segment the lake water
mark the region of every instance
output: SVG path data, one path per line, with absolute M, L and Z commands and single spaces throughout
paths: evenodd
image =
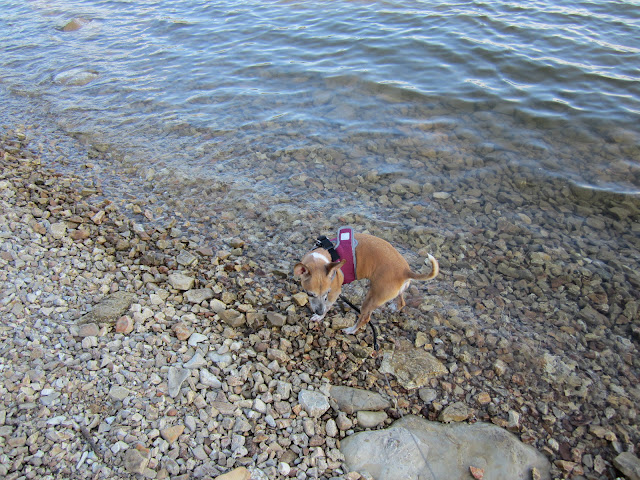
M 428 211 L 434 194 L 444 197 L 460 191 L 513 189 L 512 179 L 532 185 L 549 183 L 635 197 L 640 191 L 640 11 L 638 2 L 577 1 L 497 2 L 340 1 L 292 2 L 52 0 L 16 1 L 3 1 L 0 34 L 0 121 L 49 124 L 151 185 L 154 194 L 168 193 L 184 209 L 209 208 L 222 198 L 244 210 L 286 208 L 323 212 L 331 210 L 397 225 L 403 215 L 397 212 L 398 197 L 408 206 Z M 65 32 L 63 27 L 74 18 L 85 20 L 79 30 Z

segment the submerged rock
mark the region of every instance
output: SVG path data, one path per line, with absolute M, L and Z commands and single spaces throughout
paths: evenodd
M 90 20 L 79 17 L 76 17 L 70 21 L 61 28 L 62 31 L 67 32 L 77 31 L 92 21 Z
M 449 480 L 461 480 L 469 478 L 470 467 L 483 470 L 485 480 L 530 480 L 533 467 L 538 470 L 541 479 L 549 479 L 551 466 L 546 457 L 532 447 L 522 443 L 512 434 L 494 425 L 485 423 L 445 425 L 437 422 L 431 422 L 415 416 L 407 416 L 397 421 L 387 429 L 357 433 L 343 440 L 340 448 L 350 469 L 378 480 L 409 480 L 423 478 L 445 478 Z
M 75 86 L 83 86 L 91 82 L 99 77 L 98 72 L 91 70 L 86 70 L 79 68 L 75 68 L 60 73 L 54 76 L 54 82 L 64 85 Z

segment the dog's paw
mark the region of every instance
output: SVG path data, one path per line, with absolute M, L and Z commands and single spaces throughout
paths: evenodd
M 346 334 L 349 335 L 355 334 L 359 329 L 356 324 L 351 327 L 343 329 L 342 331 Z

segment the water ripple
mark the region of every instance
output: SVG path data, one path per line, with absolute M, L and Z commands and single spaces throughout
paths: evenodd
M 374 2 L 322 1 L 311 4 L 286 1 L 237 3 L 225 1 L 201 2 L 182 0 L 165 4 L 149 0 L 137 2 L 110 0 L 9 2 L 5 5 L 0 40 L 4 47 L 0 67 L 0 80 L 8 89 L 40 99 L 54 119 L 71 130 L 99 137 L 126 152 L 139 151 L 141 158 L 157 158 L 177 164 L 194 161 L 184 147 L 190 143 L 205 170 L 212 149 L 231 167 L 241 169 L 256 150 L 274 154 L 285 147 L 329 146 L 363 167 L 387 165 L 389 144 L 405 157 L 399 170 L 405 172 L 426 147 L 445 132 L 451 145 L 438 145 L 438 154 L 464 151 L 477 156 L 469 164 L 481 163 L 486 146 L 514 154 L 507 157 L 532 170 L 598 187 L 640 192 L 638 169 L 638 115 L 640 108 L 638 59 L 640 16 L 636 4 L 585 1 L 563 6 L 546 0 L 523 4 L 512 2 L 430 2 L 414 1 Z M 558 153 L 580 148 L 585 141 L 595 145 L 608 143 L 622 138 L 626 145 L 617 157 L 604 152 L 560 162 Z M 87 85 L 65 85 L 52 80 L 74 69 L 97 73 Z M 77 32 L 62 32 L 58 28 L 78 14 L 93 21 Z M 411 174 L 421 181 L 428 181 L 435 171 L 426 165 Z M 215 147 L 207 143 L 206 136 L 216 137 Z M 280 178 L 268 187 L 277 189 Z M 361 152 L 368 160 L 356 160 Z

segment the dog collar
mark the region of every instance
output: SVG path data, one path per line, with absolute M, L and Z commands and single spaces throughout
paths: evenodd
M 334 244 L 325 236 L 319 236 L 316 241 L 315 246 L 317 248 L 322 248 L 328 251 L 331 256 L 332 262 L 336 262 L 341 258 L 335 249 Z
M 345 260 L 345 264 L 341 268 L 344 278 L 343 284 L 347 284 L 353 282 L 356 278 L 356 260 L 355 249 L 357 242 L 354 237 L 353 227 L 340 227 L 337 238 L 330 240 L 325 236 L 318 237 L 316 244 L 316 248 L 322 248 L 328 251 L 331 256 L 332 262 L 341 260 Z

